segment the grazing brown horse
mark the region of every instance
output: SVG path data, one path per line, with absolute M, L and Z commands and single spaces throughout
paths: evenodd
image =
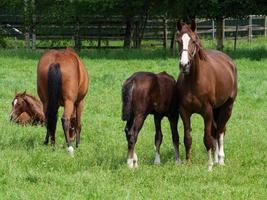
M 51 50 L 43 54 L 38 64 L 37 71 L 37 86 L 38 94 L 43 104 L 43 109 L 45 113 L 47 124 L 47 131 L 44 144 L 48 144 L 50 136 L 52 145 L 55 143 L 55 134 L 57 119 L 57 115 L 59 106 L 64 106 L 64 112 L 61 120 L 69 153 L 72 157 L 74 154 L 74 150 L 72 146 L 72 140 L 70 132 L 73 128 L 76 135 L 76 146 L 77 148 L 80 142 L 81 122 L 81 115 L 83 110 L 84 98 L 87 93 L 89 81 L 87 72 L 83 63 L 76 53 L 72 49 L 66 48 L 68 49 L 60 51 L 56 50 Z
M 44 124 L 45 122 L 45 117 L 43 113 L 43 108 L 42 104 L 38 99 L 31 95 L 26 93 L 26 90 L 25 92 L 16 94 L 12 102 L 12 110 L 10 116 L 10 120 L 22 125 L 31 124 L 35 125 L 40 124 Z
M 156 132 L 155 139 L 156 155 L 154 163 L 156 164 L 160 164 L 160 147 L 162 140 L 161 121 L 164 116 L 168 117 L 171 127 L 173 144 L 175 152 L 175 157 L 177 164 L 179 161 L 179 154 L 178 149 L 179 141 L 177 128 L 178 118 L 178 112 L 172 112 L 178 110 L 175 108 L 177 101 L 175 95 L 175 79 L 164 71 L 158 74 L 147 72 L 136 72 L 124 82 L 122 89 L 122 120 L 127 121 L 125 128 L 126 137 L 128 142 L 128 156 L 127 163 L 129 168 L 137 167 L 137 156 L 134 150 L 135 145 L 137 141 L 138 134 L 148 114 L 153 114 Z
M 203 117 L 205 129 L 204 132 L 204 141 L 208 154 L 208 168 L 210 172 L 212 170 L 213 162 L 211 151 L 213 144 L 215 163 L 224 164 L 224 155 L 223 142 L 226 124 L 231 115 L 232 109 L 237 93 L 237 72 L 236 67 L 232 59 L 222 52 L 214 50 L 205 50 L 203 49 L 198 36 L 195 32 L 196 25 L 194 21 L 189 25 L 177 21 L 177 28 L 179 32 L 177 38 L 179 44 L 180 58 L 180 74 L 178 78 L 177 85 L 179 97 L 179 110 L 184 126 L 184 141 L 186 152 L 186 159 L 191 163 L 191 146 L 192 142 L 191 133 L 191 125 L 190 118 L 193 113 L 198 113 Z

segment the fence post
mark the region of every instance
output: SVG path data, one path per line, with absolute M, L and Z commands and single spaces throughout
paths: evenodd
M 248 41 L 251 42 L 252 36 L 252 15 L 249 15 L 249 19 L 248 32 Z
M 75 21 L 75 31 L 74 35 L 75 49 L 79 51 L 81 50 L 81 41 L 79 36 L 79 32 L 80 26 L 79 20 L 76 16 Z
M 97 47 L 100 48 L 101 48 L 101 24 L 99 21 L 98 26 L 98 42 Z
M 235 33 L 234 46 L 234 51 L 236 51 L 236 46 L 238 34 L 238 28 L 239 18 L 236 18 L 236 28 Z
M 25 36 L 25 48 L 28 49 L 30 48 L 30 37 L 29 30 L 30 32 L 29 25 L 29 7 L 28 0 L 24 0 L 24 20 Z
M 163 41 L 163 46 L 166 50 L 167 42 L 168 39 L 167 36 L 168 32 L 167 34 L 168 30 L 166 29 L 168 29 L 167 24 L 167 20 L 164 16 L 163 21 L 164 28 Z
M 267 34 L 267 16 L 265 16 L 265 21 L 264 30 L 265 28 L 264 35 L 266 38 Z
M 176 31 L 176 26 L 174 29 L 174 33 L 172 43 L 173 41 L 172 46 L 172 55 L 175 56 L 176 52 L 176 34 L 177 36 Z
M 214 18 L 212 21 L 212 37 L 214 41 L 215 39 L 215 27 Z
M 222 29 L 223 31 L 223 42 L 225 39 L 225 19 L 223 19 Z
M 17 51 L 18 48 L 18 43 L 16 35 L 14 38 L 14 46 Z
M 36 22 L 35 7 L 35 0 L 33 0 L 31 1 L 32 5 L 32 49 L 36 49 Z

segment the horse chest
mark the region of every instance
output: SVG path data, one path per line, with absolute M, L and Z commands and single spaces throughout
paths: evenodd
M 191 110 L 193 112 L 199 112 L 203 106 L 202 107 L 202 102 L 200 98 L 194 95 L 190 92 L 186 93 L 182 96 L 182 99 L 180 103 L 181 105 L 182 106 L 188 110 Z

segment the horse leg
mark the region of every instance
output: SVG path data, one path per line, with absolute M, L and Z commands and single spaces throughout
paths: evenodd
M 46 145 L 48 145 L 49 141 L 49 138 L 50 134 L 48 130 L 47 130 L 45 138 L 43 143 Z M 47 103 L 44 103 L 43 101 L 43 108 L 44 114 L 46 111 L 47 107 Z M 47 119 L 45 119 L 45 125 L 47 123 Z
M 219 109 L 217 108 L 218 109 L 213 109 L 213 114 L 212 129 L 212 133 L 211 131 L 212 136 L 212 140 L 214 155 L 214 163 L 218 163 L 219 147 L 216 133 L 217 131 L 217 125 L 218 115 Z
M 204 138 L 204 143 L 208 153 L 208 171 L 212 171 L 213 164 L 212 153 L 212 142 L 211 129 L 212 129 L 213 115 L 212 108 L 209 104 L 208 106 L 207 104 L 205 113 L 203 115 L 205 127 L 204 133 L 205 131 Z
M 180 114 L 183 122 L 184 130 L 184 142 L 186 153 L 186 159 L 189 164 L 191 164 L 191 147 L 192 143 L 191 130 L 191 124 L 190 120 L 191 114 L 186 111 L 185 110 L 181 108 L 180 110 Z
M 69 156 L 74 156 L 74 150 L 72 146 L 72 144 L 69 133 L 70 125 L 70 119 L 73 112 L 74 106 L 74 105 L 72 101 L 65 101 L 64 104 L 64 111 L 62 119 L 61 119 L 66 141 L 69 154 L 71 155 Z
M 133 120 L 133 124 L 131 128 L 128 133 L 127 137 L 128 143 L 128 156 L 127 163 L 129 168 L 136 168 L 138 165 L 137 161 L 138 161 L 137 155 L 136 154 L 134 150 L 135 145 L 137 141 L 138 134 L 140 130 L 141 129 L 145 119 L 145 116 L 141 114 L 137 115 L 136 115 Z
M 225 129 L 226 124 L 228 121 L 231 115 L 233 106 L 233 102 L 232 100 L 228 100 L 225 104 L 220 107 L 220 110 L 218 115 L 217 126 L 217 136 L 219 149 L 218 153 L 219 161 L 218 161 L 220 165 L 224 165 L 224 156 L 225 158 L 224 149 L 224 136 L 226 128 Z
M 77 149 L 80 144 L 80 134 L 82 126 L 81 123 L 81 117 L 84 105 L 84 101 L 83 100 L 79 102 L 76 108 L 76 118 L 77 122 L 76 137 L 76 148 L 77 146 Z
M 177 127 L 178 121 L 178 116 L 179 118 L 178 114 L 175 114 L 175 116 L 169 117 L 169 119 L 172 135 L 172 139 L 174 150 L 175 156 L 175 160 L 176 164 L 179 164 L 180 163 L 179 154 L 179 136 Z
M 161 128 L 161 124 L 162 116 L 158 115 L 155 114 L 154 116 L 155 132 L 156 130 L 155 139 L 155 145 L 156 153 L 155 157 L 154 164 L 160 164 L 160 148 L 162 141 L 163 136 L 162 133 Z

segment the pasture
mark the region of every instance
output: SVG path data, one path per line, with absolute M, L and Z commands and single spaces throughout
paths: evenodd
M 79 149 L 75 149 L 75 157 L 71 158 L 67 153 L 61 123 L 58 119 L 55 150 L 50 146 L 44 146 L 45 127 L 22 127 L 9 122 L 9 114 L 11 110 L 11 102 L 16 91 L 26 91 L 36 96 L 36 68 L 41 52 L 29 52 L 18 50 L 0 50 L 0 160 L 0 199 L 212 199 L 266 199 L 267 192 L 267 58 L 267 38 L 254 39 L 250 45 L 247 41 L 239 41 L 237 52 L 232 51 L 232 41 L 226 41 L 226 52 L 236 61 L 238 72 L 238 95 L 234 107 L 232 116 L 228 124 L 225 140 L 225 166 L 215 166 L 210 174 L 207 170 L 207 156 L 203 141 L 203 121 L 197 114 L 192 117 L 192 165 L 186 164 L 183 140 L 183 127 L 180 119 L 179 125 L 181 165 L 175 166 L 171 135 L 168 120 L 164 119 L 162 124 L 163 138 L 161 149 L 162 165 L 154 166 L 154 125 L 152 117 L 148 117 L 139 135 L 136 148 L 139 160 L 139 168 L 135 170 L 129 170 L 126 163 L 127 149 L 127 144 L 124 132 L 125 123 L 121 121 L 121 86 L 124 80 L 137 71 L 159 72 L 164 70 L 176 78 L 178 74 L 178 58 L 172 56 L 169 52 L 158 48 L 137 50 L 96 50 L 82 51 L 80 55 L 90 73 L 90 84 L 82 120 L 81 144 Z M 204 41 L 204 47 L 213 47 L 213 41 Z M 62 117 L 62 107 L 58 116 Z

